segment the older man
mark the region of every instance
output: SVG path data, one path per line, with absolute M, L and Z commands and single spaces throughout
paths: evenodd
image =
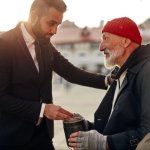
M 150 85 L 149 83 L 150 79 L 150 45 L 143 46 L 141 43 L 142 39 L 139 31 L 137 26 L 134 21 L 129 18 L 125 17 L 120 17 L 107 22 L 102 31 L 102 40 L 100 44 L 100 51 L 104 53 L 105 59 L 105 63 L 106 67 L 111 68 L 114 66 L 118 66 L 120 68 L 115 77 L 116 79 L 112 84 L 109 89 L 101 103 L 95 113 L 95 117 L 94 124 L 89 124 L 89 131 L 85 132 L 77 132 L 72 134 L 69 139 L 70 146 L 78 149 L 78 150 L 82 149 L 97 150 L 132 150 L 136 149 L 137 145 L 142 138 L 150 131 L 150 108 L 149 110 L 150 102 L 150 91 L 149 93 Z

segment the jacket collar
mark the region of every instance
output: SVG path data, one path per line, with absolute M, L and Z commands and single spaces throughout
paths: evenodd
M 131 54 L 127 60 L 119 70 L 116 76 L 116 79 L 118 79 L 125 70 L 128 69 L 128 71 L 132 71 L 131 72 L 136 74 L 138 71 L 140 67 L 143 63 L 143 61 L 147 59 L 148 58 L 150 58 L 150 44 L 146 45 L 139 46 L 132 54 Z M 138 67 L 137 65 L 138 63 Z

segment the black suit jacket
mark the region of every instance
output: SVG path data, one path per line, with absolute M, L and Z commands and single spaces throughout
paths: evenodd
M 17 27 L 5 33 L 0 36 L 0 145 L 14 145 L 23 144 L 29 141 L 34 131 L 38 120 L 42 102 L 47 103 L 52 103 L 52 71 L 54 71 L 67 80 L 73 83 L 98 88 L 105 88 L 104 81 L 104 76 L 88 73 L 77 68 L 70 63 L 53 47 L 51 43 L 47 45 L 41 45 L 41 49 L 42 57 L 39 65 L 41 68 L 39 74 L 37 71 L 35 65 L 31 56 L 24 40 L 18 24 Z M 45 118 L 47 125 L 47 129 L 44 130 L 49 131 L 50 138 L 53 139 L 53 121 Z

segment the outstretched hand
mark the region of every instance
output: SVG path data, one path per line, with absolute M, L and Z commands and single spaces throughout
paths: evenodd
M 51 120 L 63 120 L 73 117 L 73 113 L 70 112 L 66 110 L 60 106 L 52 104 L 46 104 L 44 112 L 44 116 L 47 118 Z

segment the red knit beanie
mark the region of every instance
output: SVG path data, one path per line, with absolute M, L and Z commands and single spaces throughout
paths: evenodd
M 107 22 L 102 31 L 102 33 L 104 32 L 108 32 L 116 35 L 128 38 L 137 43 L 141 45 L 142 39 L 138 28 L 135 22 L 129 18 L 125 17 L 120 17 L 122 18 L 117 18 Z

